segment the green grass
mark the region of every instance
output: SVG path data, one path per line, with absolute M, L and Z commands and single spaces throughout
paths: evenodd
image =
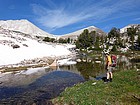
M 122 71 L 114 73 L 114 75 L 113 82 L 107 83 L 106 85 L 103 81 L 95 81 L 91 80 L 84 83 L 78 84 L 72 87 L 68 88 L 63 92 L 62 92 L 60 96 L 52 100 L 52 101 L 54 104 L 55 105 L 140 105 L 140 71 L 133 70 L 130 70 L 126 71 Z M 95 83 L 96 82 L 96 84 L 95 85 L 91 83 Z

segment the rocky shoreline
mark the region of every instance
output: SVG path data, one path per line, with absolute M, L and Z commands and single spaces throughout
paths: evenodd
M 16 64 L 2 65 L 0 67 L 0 71 L 1 73 L 6 72 L 14 71 L 25 70 L 28 68 L 32 67 L 33 68 L 40 67 L 44 67 L 48 66 L 53 63 L 53 62 L 55 59 L 59 60 L 71 58 L 75 58 L 76 57 L 76 53 L 71 53 L 70 55 L 56 56 L 51 56 L 39 58 L 29 59 L 28 60 L 26 59 Z

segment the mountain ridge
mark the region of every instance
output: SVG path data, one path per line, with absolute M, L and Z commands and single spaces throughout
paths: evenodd
M 5 29 L 13 30 L 14 31 L 18 31 L 23 33 L 32 35 L 42 37 L 47 37 L 60 39 L 58 38 L 64 38 L 62 39 L 68 38 L 77 39 L 78 36 L 86 29 L 87 29 L 90 31 L 88 32 L 95 31 L 100 35 L 107 35 L 107 33 L 102 30 L 101 29 L 94 26 L 92 26 L 86 27 L 70 33 L 59 35 L 51 34 L 45 31 L 44 31 L 32 23 L 26 19 L 22 19 L 20 20 L 0 20 L 0 27 L 4 28 Z M 128 25 L 127 25 L 120 29 L 120 31 L 121 33 L 126 32 L 127 28 L 128 28 L 134 25 L 135 26 L 139 24 L 130 24 Z
M 62 36 L 59 37 L 62 38 L 66 38 L 77 39 L 78 36 L 86 29 L 88 29 L 89 32 L 93 31 L 97 31 L 95 32 L 98 33 L 100 35 L 106 35 L 106 33 L 100 29 L 94 26 L 91 26 L 84 28 L 70 33 L 62 35 Z
M 78 30 L 73 32 L 61 35 L 59 35 L 51 34 L 47 32 L 42 30 L 38 27 L 26 19 L 22 19 L 20 20 L 0 20 L 0 27 L 4 28 L 5 29 L 16 31 L 18 31 L 23 33 L 32 35 L 36 36 L 47 37 L 62 38 L 65 37 L 63 38 L 67 37 L 66 38 L 72 35 L 74 37 L 76 37 L 80 35 L 84 30 L 84 29 L 88 29 L 90 33 L 92 31 L 96 31 L 96 30 L 100 32 L 98 33 L 104 33 L 105 35 L 105 32 L 104 32 L 100 29 L 94 26 L 91 26 L 81 29 Z
M 2 28 L 11 30 L 18 31 L 23 33 L 32 35 L 37 36 L 48 37 L 46 36 L 51 37 L 53 37 L 53 35 L 46 32 L 42 30 L 29 21 L 25 19 L 20 19 L 22 20 L 5 20 L 7 21 L 2 20 L 0 21 L 0 25 Z

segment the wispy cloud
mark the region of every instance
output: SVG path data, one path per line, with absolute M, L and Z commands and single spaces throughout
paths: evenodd
M 135 18 L 134 21 L 139 21 L 140 19 L 140 18 Z
M 64 0 L 63 2 L 57 3 L 51 1 L 53 0 L 46 0 L 46 2 L 48 5 L 48 7 L 43 7 L 42 5 L 34 4 L 32 5 L 33 11 L 37 16 L 37 21 L 47 28 L 49 28 L 53 30 L 76 23 L 84 21 L 89 19 L 93 21 L 103 21 L 109 18 L 115 18 L 115 15 L 112 14 L 115 14 L 119 17 L 120 16 L 116 14 L 122 14 L 127 13 L 127 15 L 129 14 L 129 10 L 130 10 L 136 6 L 139 1 L 140 0 L 103 0 L 99 0 L 98 2 L 95 0 L 75 0 L 77 1 L 71 0 Z

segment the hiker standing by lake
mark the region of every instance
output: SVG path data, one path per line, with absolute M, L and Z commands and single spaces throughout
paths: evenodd
M 112 64 L 111 55 L 110 57 L 109 52 L 105 52 L 106 60 L 106 65 L 105 66 L 107 78 L 105 81 L 106 82 L 112 82 L 113 75 L 112 70 Z

